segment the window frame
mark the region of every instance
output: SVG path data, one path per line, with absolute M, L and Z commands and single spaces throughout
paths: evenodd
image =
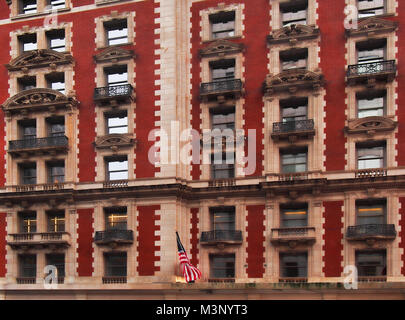
M 308 25 L 309 15 L 309 4 L 307 0 L 299 0 L 292 2 L 280 3 L 279 9 L 280 13 L 280 28 L 286 27 L 292 25 L 290 24 L 295 24 Z M 286 20 L 284 18 L 284 14 L 289 13 L 297 13 L 302 11 L 306 12 L 305 13 L 305 19 L 301 18 L 298 18 Z M 302 22 L 305 21 L 305 23 L 299 23 Z
M 103 25 L 105 36 L 105 45 L 108 46 L 115 46 L 124 45 L 129 43 L 129 34 L 128 19 L 126 18 L 118 18 L 120 19 L 116 19 L 105 21 L 104 20 Z M 113 31 L 124 30 L 126 29 L 126 35 L 124 36 L 113 37 L 109 37 L 109 32 Z M 113 43 L 109 43 L 112 41 L 117 41 L 115 40 L 121 41 L 118 39 L 127 39 L 123 42 Z
M 284 174 L 295 173 L 307 172 L 308 170 L 308 148 L 306 147 L 304 148 L 295 148 L 291 149 L 291 148 L 284 149 L 280 149 L 280 172 Z M 305 162 L 300 163 L 284 164 L 284 160 L 283 157 L 289 155 L 296 155 L 295 159 L 298 157 L 296 156 L 301 154 L 305 154 Z M 286 171 L 285 168 L 287 166 L 291 166 L 294 165 L 295 167 L 294 171 Z M 296 167 L 305 164 L 305 170 L 301 171 L 297 171 Z
M 280 252 L 279 255 L 279 268 L 280 277 L 283 278 L 307 278 L 308 276 L 308 252 L 306 251 L 300 251 L 296 252 Z M 287 269 L 286 263 L 282 260 L 286 257 L 296 257 L 297 261 L 295 262 L 298 266 L 289 266 L 288 268 L 294 268 L 298 269 L 296 270 L 297 276 L 288 276 L 288 271 L 286 274 L 286 267 Z M 305 257 L 304 261 L 302 261 L 303 266 L 302 264 L 300 267 L 300 260 L 299 262 L 298 260 L 300 256 Z M 303 275 L 300 275 L 300 269 L 304 269 Z M 305 266 L 304 264 L 305 261 Z
M 210 264 L 209 270 L 210 278 L 213 279 L 234 279 L 236 276 L 236 257 L 235 253 L 228 253 L 226 254 L 209 254 L 209 266 Z M 227 259 L 231 260 L 227 262 L 225 260 L 224 266 L 214 266 L 214 259 L 216 259 L 217 258 Z M 219 276 L 215 274 L 217 270 L 224 270 L 226 276 L 224 277 L 219 277 Z M 229 266 L 225 265 L 228 263 L 233 263 L 233 266 Z
M 128 257 L 127 252 L 117 252 L 113 251 L 115 252 L 104 252 L 104 273 L 106 277 L 127 277 L 128 271 Z M 114 259 L 116 258 L 120 258 L 122 259 L 121 263 L 125 261 L 125 265 L 124 267 L 124 263 L 120 264 L 113 264 L 111 265 L 112 260 L 111 262 L 109 259 Z M 113 271 L 114 268 L 123 268 L 122 273 L 120 272 Z
M 366 200 L 358 199 L 360 200 L 356 200 L 355 207 L 356 213 L 355 218 L 355 222 L 356 226 L 370 224 L 386 224 L 387 222 L 387 203 L 386 199 L 364 199 Z M 382 212 L 378 215 L 376 214 L 372 216 L 368 217 L 364 216 L 363 218 L 360 214 L 359 211 L 363 209 L 368 209 L 368 212 L 369 211 L 378 207 L 382 208 Z M 360 220 L 366 220 L 367 218 L 371 218 L 371 217 L 375 219 L 381 219 L 381 223 L 360 223 Z
M 356 143 L 356 168 L 357 170 L 370 169 L 385 168 L 387 165 L 387 155 L 386 142 L 384 139 L 383 141 L 361 142 Z M 375 149 L 378 148 L 382 148 L 383 152 L 383 154 L 382 158 L 381 157 L 369 158 L 360 159 L 359 156 L 359 152 L 360 150 L 369 149 Z M 364 168 L 360 168 L 359 161 L 376 160 L 376 159 L 382 159 L 382 165 L 382 166 L 377 167 L 373 167 L 365 166 Z
M 36 278 L 37 276 L 37 256 L 38 255 L 34 254 L 22 253 L 24 254 L 18 254 L 18 265 L 19 263 L 18 271 L 19 277 L 24 278 Z M 24 264 L 24 260 L 28 258 L 34 258 L 33 263 L 29 264 Z M 27 269 L 32 271 L 27 274 L 26 271 Z
M 47 228 L 48 232 L 65 232 L 66 230 L 66 216 L 64 211 L 62 210 L 50 210 L 46 211 L 47 224 Z
M 104 158 L 105 162 L 106 170 L 106 181 L 113 181 L 128 180 L 129 178 L 129 166 L 128 155 L 124 154 L 126 155 L 108 156 Z M 109 164 L 112 162 L 127 162 L 127 167 L 126 171 L 124 170 L 110 170 L 109 168 Z M 110 174 L 112 173 L 123 172 L 125 171 L 127 175 L 127 177 L 125 178 L 115 179 L 111 179 Z M 126 160 L 121 161 L 118 159 L 124 159 Z
M 356 0 L 356 4 L 358 12 L 358 18 L 360 19 L 364 18 L 373 17 L 386 14 L 387 12 L 387 0 L 383 0 L 383 6 L 378 6 L 367 9 L 360 9 L 360 2 L 363 2 L 364 0 Z M 368 10 L 374 11 L 379 9 L 384 11 L 382 13 L 366 14 L 368 13 L 363 14 L 360 12 L 364 12 Z M 376 0 L 366 0 L 366 1 L 370 2 Z
M 386 249 L 372 250 L 367 249 L 365 250 L 355 250 L 355 264 L 358 271 L 358 276 L 361 277 L 387 276 L 387 253 Z M 360 254 L 367 255 L 378 254 L 382 254 L 381 259 L 382 264 L 378 265 L 374 264 L 367 264 L 364 266 L 360 266 L 359 263 L 359 255 L 362 255 Z M 382 274 L 377 274 L 376 275 L 377 271 L 372 274 L 367 274 L 368 272 L 362 273 L 364 272 L 363 268 L 366 267 L 371 267 L 378 268 L 378 267 L 382 268 L 381 271 Z
M 129 133 L 129 127 L 128 110 L 124 109 L 116 111 L 109 112 L 111 111 L 104 112 L 105 130 L 106 134 L 125 134 Z M 117 125 L 111 125 L 110 127 L 109 120 L 112 119 L 125 119 L 126 117 L 126 123 L 125 125 L 121 124 Z M 126 132 L 110 132 L 112 128 L 113 129 L 117 129 L 118 128 L 126 128 Z
M 20 183 L 23 185 L 33 185 L 37 184 L 37 166 L 36 162 L 31 162 L 27 163 L 20 163 L 19 165 L 20 179 Z M 35 169 L 35 175 L 26 175 L 25 172 L 26 169 Z M 33 180 L 35 182 L 33 183 L 28 183 L 25 181 L 29 181 L 27 179 Z
M 232 38 L 236 36 L 236 10 L 229 10 L 227 11 L 222 11 L 210 14 L 209 14 L 208 18 L 210 30 L 210 39 L 213 40 Z M 223 28 L 217 31 L 214 30 L 216 25 L 219 25 L 222 24 Z M 227 24 L 232 25 L 231 22 L 233 22 L 233 28 L 226 29 Z M 221 34 L 226 34 L 223 36 L 216 36 Z
M 128 212 L 127 207 L 123 206 L 119 206 L 121 207 L 110 207 L 104 208 L 105 226 L 105 230 L 128 230 Z M 125 221 L 122 221 L 118 220 L 118 222 L 113 222 L 115 221 L 110 222 L 110 217 L 113 217 L 113 221 L 115 216 L 116 217 L 121 218 L 125 217 Z
M 37 212 L 35 211 L 24 211 L 18 213 L 19 225 L 19 232 L 22 233 L 29 234 L 33 233 L 37 233 L 38 221 Z M 27 220 L 27 225 L 26 223 Z
M 309 219 L 309 214 L 308 203 L 297 203 L 291 204 L 280 204 L 280 228 L 293 228 L 308 227 Z M 287 219 L 285 216 L 288 211 L 292 216 L 296 215 L 301 215 L 301 213 L 299 214 L 297 213 L 295 214 L 292 212 L 302 212 L 305 211 L 304 218 L 299 219 L 298 217 L 294 219 L 293 218 Z M 303 221 L 303 223 L 302 224 L 298 223 L 297 225 L 287 225 L 289 224 L 287 223 L 293 221 Z
M 381 90 L 370 90 L 363 92 L 357 92 L 355 97 L 356 99 L 356 117 L 357 119 L 369 117 L 371 116 L 361 116 L 360 118 L 360 112 L 368 112 L 373 111 L 382 110 L 382 115 L 370 115 L 373 116 L 381 116 L 383 117 L 387 115 L 387 92 L 386 88 Z M 360 109 L 359 105 L 359 101 L 366 101 L 364 100 L 370 101 L 374 100 L 382 98 L 383 100 L 383 105 L 378 107 L 371 107 Z

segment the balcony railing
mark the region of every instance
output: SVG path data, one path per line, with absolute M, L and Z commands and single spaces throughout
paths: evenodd
M 373 168 L 369 169 L 360 169 L 355 171 L 355 177 L 358 178 L 367 178 L 382 177 L 387 176 L 387 169 L 385 168 Z
M 61 151 L 66 152 L 68 149 L 68 138 L 65 136 L 54 136 L 50 137 L 38 138 L 9 141 L 9 152 L 13 154 L 17 154 L 25 152 L 27 153 L 44 152 L 46 151 L 51 152 Z
M 61 248 L 70 246 L 71 240 L 69 232 L 46 232 L 44 233 L 25 233 L 9 234 L 7 243 L 13 248 L 15 249 L 27 247 L 32 248 L 46 248 L 51 246 L 63 247 Z
M 102 278 L 102 283 L 105 284 L 116 284 L 127 283 L 127 277 L 125 276 L 106 276 Z
M 280 139 L 284 139 L 295 140 L 299 138 L 309 138 L 315 135 L 314 123 L 313 119 L 308 119 L 304 120 L 291 121 L 283 122 L 279 122 L 273 123 L 273 127 L 272 138 L 276 140 Z
M 365 225 L 348 226 L 346 237 L 350 240 L 366 240 L 371 238 L 376 239 L 376 238 L 387 239 L 395 239 L 396 235 L 395 224 L 363 224 Z
M 36 282 L 36 278 L 34 277 L 17 277 L 16 280 L 17 284 L 35 284 Z
M 242 231 L 238 230 L 216 230 L 212 231 L 202 232 L 200 242 L 203 244 L 207 244 L 228 243 L 233 243 L 237 244 L 242 243 Z
M 95 244 L 109 244 L 113 243 L 118 244 L 129 244 L 133 243 L 133 231 L 131 230 L 116 230 L 112 229 L 114 230 L 96 231 L 94 239 Z
M 382 61 L 366 63 L 357 64 L 348 66 L 347 75 L 347 79 L 351 82 L 356 83 L 356 80 L 362 81 L 370 78 L 374 79 L 378 78 L 380 80 L 391 81 L 394 79 L 396 72 L 396 64 L 395 60 L 389 60 L 385 61 Z
M 294 173 L 283 173 L 278 175 L 278 180 L 281 181 L 294 181 L 307 180 L 308 178 L 308 172 L 296 172 Z
M 294 241 L 294 243 L 306 243 L 311 244 L 316 241 L 316 235 L 314 227 L 287 227 L 285 228 L 273 228 L 271 234 L 271 242 L 274 244 L 287 244 L 292 245 Z
M 132 85 L 128 84 L 121 84 L 123 85 L 119 85 L 102 87 L 95 88 L 94 93 L 94 99 L 95 101 L 118 100 L 122 100 L 133 99 L 133 89 Z
M 209 278 L 208 281 L 210 283 L 234 283 L 235 281 L 235 279 L 233 278 Z
M 225 80 L 217 81 L 206 83 L 202 83 L 200 89 L 200 97 L 210 97 L 227 96 L 231 96 L 237 99 L 242 93 L 243 86 L 241 79 L 229 79 Z

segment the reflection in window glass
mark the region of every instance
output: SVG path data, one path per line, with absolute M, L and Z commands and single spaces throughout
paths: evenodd
M 126 158 L 124 159 L 112 159 L 107 161 L 108 179 L 109 180 L 127 180 L 128 178 L 128 162 Z
M 358 169 L 384 168 L 385 150 L 385 146 L 375 146 L 373 147 L 358 147 L 357 149 L 358 165 Z

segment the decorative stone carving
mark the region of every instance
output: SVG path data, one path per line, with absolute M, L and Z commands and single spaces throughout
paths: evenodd
M 112 62 L 114 63 L 123 60 L 129 60 L 136 57 L 135 53 L 131 50 L 127 50 L 119 47 L 108 47 L 108 48 L 102 51 L 94 56 L 94 60 L 98 63 L 107 62 Z
M 279 74 L 275 75 L 268 75 L 263 85 L 263 89 L 266 96 L 270 96 L 277 92 L 286 91 L 293 93 L 301 89 L 305 89 L 314 91 L 318 91 L 325 83 L 323 76 L 320 72 L 314 72 L 304 69 L 299 69 L 297 68 L 284 71 Z
M 52 89 L 46 88 L 34 88 L 36 89 L 25 90 L 17 94 L 10 98 L 1 106 L 6 114 L 9 115 L 14 112 L 28 113 L 30 111 L 35 111 L 39 109 L 46 109 L 65 108 L 70 109 L 77 106 L 78 102 L 74 95 L 67 96 L 58 91 Z
M 132 136 L 128 134 L 111 134 L 99 137 L 98 136 L 94 143 L 95 147 L 99 149 L 111 149 L 112 151 L 116 151 L 121 148 L 130 147 L 135 145 L 136 144 L 136 140 L 132 138 Z
M 267 35 L 267 40 L 269 44 L 277 44 L 287 42 L 294 44 L 299 41 L 311 39 L 314 39 L 318 37 L 320 33 L 319 29 L 314 26 L 303 25 L 297 24 L 292 24 L 292 25 L 284 27 L 280 29 L 274 30 L 268 37 Z
M 28 69 L 32 69 L 45 67 L 49 67 L 54 69 L 58 65 L 73 64 L 73 57 L 69 53 L 67 54 L 48 49 L 40 49 L 26 52 L 14 59 L 8 64 L 5 65 L 9 71 L 28 71 Z
M 218 40 L 211 43 L 206 47 L 200 50 L 199 53 L 200 57 L 215 56 L 223 56 L 227 54 L 232 54 L 242 52 L 244 51 L 244 45 L 240 43 L 235 43 L 231 41 L 225 40 Z
M 358 22 L 357 29 L 346 29 L 346 34 L 348 37 L 359 36 L 373 36 L 376 34 L 385 33 L 389 33 L 395 31 L 398 27 L 398 22 L 396 22 L 384 19 L 374 17 L 370 17 L 366 19 Z
M 396 127 L 398 123 L 387 117 L 371 116 L 373 117 L 367 117 L 358 119 L 350 120 L 348 122 L 348 126 L 344 128 L 347 134 L 362 134 L 364 133 L 368 135 L 373 135 L 378 132 L 393 131 Z

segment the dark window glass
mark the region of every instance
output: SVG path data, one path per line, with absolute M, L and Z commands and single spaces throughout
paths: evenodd
M 386 250 L 376 251 L 356 251 L 356 265 L 358 272 L 358 276 L 386 276 Z
M 222 179 L 231 178 L 235 177 L 235 171 L 234 167 L 235 159 L 235 153 L 222 153 L 219 158 L 219 163 L 215 163 L 215 156 L 213 153 L 211 156 L 211 173 L 212 179 Z M 228 161 L 233 163 L 227 163 L 227 161 Z
M 375 224 L 386 224 L 386 200 L 364 201 L 360 200 L 356 202 L 356 225 Z
M 362 169 L 381 168 L 385 167 L 385 142 L 379 142 L 369 145 L 359 144 L 356 146 L 357 150 L 357 161 L 358 169 Z
M 48 228 L 48 232 L 65 232 L 65 213 L 62 211 L 49 211 L 51 212 L 47 212 Z
M 235 230 L 235 208 L 233 207 L 220 207 L 216 208 L 212 208 L 210 209 L 211 215 L 211 230 L 216 231 L 228 231 Z
M 63 254 L 46 254 L 46 261 L 47 265 L 52 265 L 56 267 L 57 269 L 57 276 L 60 277 L 64 277 L 65 275 L 65 255 Z
M 36 184 L 36 163 L 30 163 L 28 164 L 24 164 L 20 165 L 21 183 L 24 184 Z
M 61 183 L 65 181 L 65 165 L 63 161 L 54 161 L 56 162 L 51 162 L 47 163 L 48 173 L 48 182 L 51 183 Z
M 127 276 L 127 253 L 125 252 L 119 253 L 106 253 L 105 256 L 105 275 L 110 277 L 117 276 Z
M 292 173 L 303 172 L 307 171 L 307 151 L 305 150 L 282 150 L 280 155 L 281 157 L 281 169 L 282 173 Z
M 211 24 L 212 39 L 215 39 L 231 37 L 235 36 L 235 14 L 234 10 L 229 12 L 221 12 L 217 14 L 210 15 L 209 19 Z
M 109 230 L 127 230 L 127 208 L 125 207 L 116 207 L 114 208 L 107 208 L 105 209 L 106 221 L 106 229 Z
M 36 255 L 32 254 L 22 254 L 20 255 L 19 256 L 19 275 L 20 277 L 29 278 L 35 278 L 36 276 Z
M 66 45 L 65 40 L 65 30 L 63 29 L 55 29 L 57 30 L 53 30 L 46 32 L 46 35 L 48 43 L 48 48 L 55 51 L 59 52 L 63 52 L 66 50 L 65 45 Z M 64 6 L 64 0 L 63 2 L 63 8 Z
M 122 20 L 115 20 L 103 23 L 106 31 L 107 45 L 112 45 L 123 44 L 128 43 L 128 37 L 127 20 L 126 19 Z
M 234 79 L 235 77 L 235 61 L 234 59 L 231 59 L 227 60 L 223 60 L 211 62 L 210 65 L 212 80 L 213 81 L 221 81 L 225 80 Z
M 20 14 L 24 14 L 37 13 L 37 1 L 35 0 L 20 0 L 20 8 L 19 12 Z
M 234 278 L 235 276 L 235 255 L 233 254 L 229 254 L 225 255 L 210 255 L 210 277 L 213 278 Z
M 35 50 L 37 49 L 37 36 L 34 32 L 33 34 L 25 34 L 18 37 L 19 43 L 20 43 L 21 53 L 28 51 Z
M 282 23 L 282 27 L 288 26 L 292 24 L 296 24 L 307 25 L 307 16 L 308 4 L 306 0 L 305 1 L 299 0 L 299 1 L 280 3 L 280 11 Z
M 307 205 L 297 205 L 293 206 L 282 206 L 280 207 L 281 215 L 281 227 L 285 228 L 292 227 L 303 227 L 307 226 L 308 220 L 308 209 Z
M 294 277 L 303 278 L 307 277 L 307 252 L 304 253 L 280 253 L 280 271 L 281 277 L 286 278 L 296 278 Z
M 358 17 L 361 18 L 384 14 L 385 12 L 385 0 L 358 0 Z
M 66 7 L 65 0 L 50 0 L 48 1 L 48 5 L 49 5 L 51 9 L 55 9 L 64 8 Z
M 21 227 L 20 232 L 23 233 L 36 233 L 37 231 L 37 221 L 36 212 L 22 212 L 24 213 L 20 213 L 20 217 Z

